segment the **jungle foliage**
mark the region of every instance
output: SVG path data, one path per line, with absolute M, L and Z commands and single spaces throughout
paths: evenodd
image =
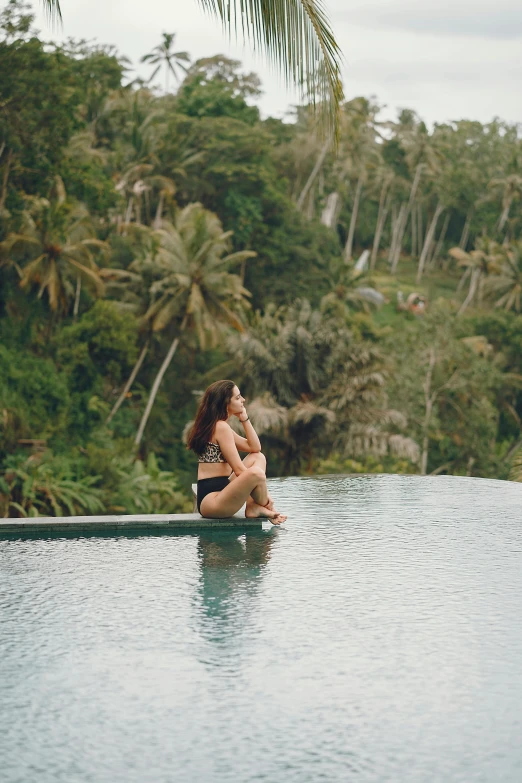
M 60 46 L 43 41 L 33 29 L 30 8 L 11 1 L 0 14 L 0 73 L 11 76 L 0 81 L 0 515 L 185 511 L 197 464 L 182 440 L 202 389 L 218 377 L 234 377 L 247 398 L 249 412 L 269 455 L 269 474 L 344 472 L 450 473 L 522 481 L 522 144 L 520 128 L 497 120 L 485 125 L 467 120 L 428 127 L 411 111 L 403 110 L 395 122 L 381 120 L 381 106 L 358 97 L 342 104 L 338 148 L 318 133 L 315 115 L 307 106 L 296 107 L 293 122 L 262 118 L 255 102 L 261 90 L 259 79 L 222 54 L 193 62 L 185 51 L 171 52 L 173 34 L 143 60 L 164 75 L 165 90 L 128 78 L 128 62 L 110 47 L 70 41 Z

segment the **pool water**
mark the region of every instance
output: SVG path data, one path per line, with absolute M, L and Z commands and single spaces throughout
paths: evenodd
M 245 783 L 303 783 L 359 781 L 363 783 L 520 783 L 522 775 L 522 484 L 468 478 L 381 475 L 282 479 L 269 482 L 276 506 L 290 516 L 285 526 L 244 533 L 209 530 L 205 533 L 0 540 L 0 780 L 4 783 Z

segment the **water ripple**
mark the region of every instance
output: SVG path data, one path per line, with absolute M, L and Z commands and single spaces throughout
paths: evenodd
M 309 783 L 356 780 L 362 783 L 519 783 L 522 772 L 522 632 L 519 619 L 522 602 L 522 486 L 504 482 L 450 477 L 382 476 L 272 479 L 271 494 L 290 519 L 285 527 L 244 534 L 211 530 L 198 535 L 150 535 L 0 541 L 1 590 L 0 595 L 0 750 L 2 783 L 229 783 Z

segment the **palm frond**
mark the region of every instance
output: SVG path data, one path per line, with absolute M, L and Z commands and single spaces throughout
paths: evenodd
M 220 18 L 225 28 L 237 35 L 238 28 L 255 46 L 265 49 L 270 63 L 282 68 L 285 84 L 296 84 L 303 97 L 308 99 L 314 105 L 321 104 L 323 111 L 322 115 L 337 141 L 340 128 L 340 107 L 344 96 L 340 73 L 340 50 L 336 42 L 321 0 L 251 0 L 247 4 L 241 0 L 198 0 L 206 12 Z
M 257 397 L 248 404 L 248 411 L 254 426 L 259 434 L 269 431 L 278 431 L 284 428 L 288 422 L 288 409 L 278 404 L 271 394 L 266 393 Z

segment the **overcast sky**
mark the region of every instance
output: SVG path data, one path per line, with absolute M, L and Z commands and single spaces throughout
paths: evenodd
M 413 108 L 429 123 L 465 118 L 486 122 L 496 116 L 512 122 L 522 122 L 522 0 L 441 0 L 437 3 L 427 3 L 422 0 L 324 0 L 338 42 L 344 55 L 343 74 L 346 96 L 375 96 L 378 102 L 387 106 L 386 115 L 395 115 L 398 107 Z M 285 89 L 280 78 L 266 66 L 261 55 L 253 55 L 249 48 L 228 41 L 218 24 L 203 14 L 195 0 L 60 0 L 65 24 L 61 35 L 53 35 L 39 5 L 37 9 L 37 24 L 44 38 L 68 37 L 94 39 L 102 43 L 111 43 L 132 60 L 142 76 L 150 72 L 138 64 L 139 58 L 160 42 L 162 31 L 177 33 L 176 49 L 188 51 L 193 59 L 220 53 L 243 61 L 245 69 L 256 71 L 262 79 L 264 92 L 260 102 L 263 113 L 282 117 L 296 97 Z

